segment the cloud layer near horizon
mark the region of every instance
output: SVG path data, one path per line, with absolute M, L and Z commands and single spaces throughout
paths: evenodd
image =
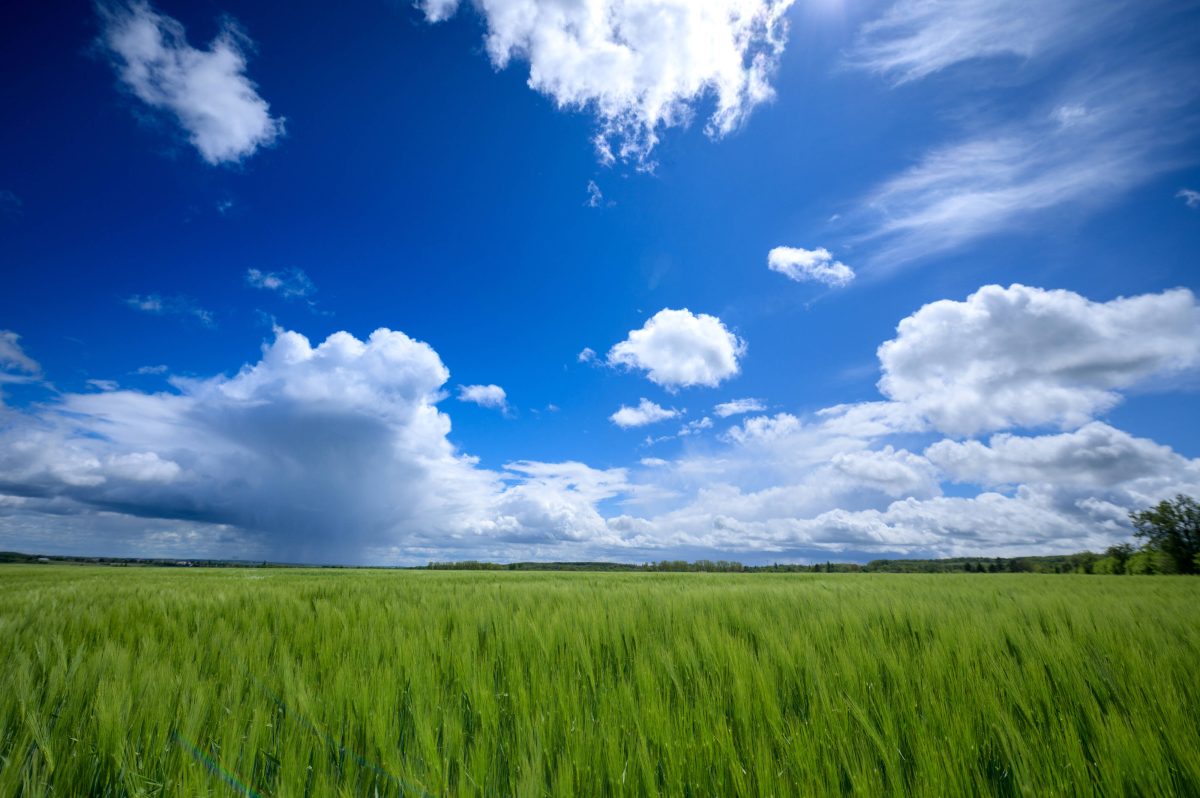
M 688 443 L 675 459 L 645 458 L 638 467 L 598 469 L 579 462 L 548 463 L 518 460 L 491 471 L 449 442 L 450 417 L 439 408 L 450 373 L 431 346 L 384 328 L 362 340 L 342 331 L 315 345 L 296 332 L 278 330 L 258 361 L 229 376 L 171 380 L 172 390 L 153 393 L 118 388 L 63 395 L 21 411 L 0 405 L 0 541 L 97 551 L 120 545 L 143 551 L 235 553 L 290 561 L 409 562 L 468 556 L 496 558 L 651 557 L 684 551 L 759 556 L 811 557 L 825 553 L 987 554 L 1094 549 L 1128 536 L 1127 510 L 1181 492 L 1200 493 L 1200 462 L 1097 420 L 1124 390 L 1200 366 L 1200 306 L 1186 289 L 1095 303 L 1072 292 L 988 285 L 963 300 L 930 303 L 900 322 L 896 336 L 879 348 L 884 400 L 834 406 L 810 415 L 756 415 L 763 403 L 744 399 L 721 405 L 720 417 L 750 414 L 720 430 L 708 416 L 679 430 Z M 4 365 L 24 380 L 41 378 L 36 363 L 5 332 Z M 627 427 L 680 415 L 646 399 L 618 422 Z M 975 496 L 944 495 L 948 483 L 976 486 Z M 1045 425 L 1062 431 L 1022 434 L 1014 430 Z M 968 436 L 986 430 L 1007 430 L 983 440 Z

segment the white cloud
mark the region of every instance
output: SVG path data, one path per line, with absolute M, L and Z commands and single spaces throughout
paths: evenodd
M 41 365 L 26 354 L 19 342 L 20 336 L 14 332 L 0 329 L 0 411 L 4 406 L 4 385 L 37 382 L 41 376 Z
M 89 379 L 85 382 L 87 386 L 102 391 L 112 391 L 116 390 L 120 387 L 118 382 L 114 380 L 102 379 Z
M 21 337 L 14 332 L 7 330 L 0 330 L 0 371 L 11 372 L 22 372 L 28 375 L 35 375 L 40 373 L 41 369 L 39 364 L 25 353 L 19 342 Z
M 283 119 L 271 117 L 268 104 L 258 93 L 255 85 L 245 74 L 247 36 L 228 19 L 206 51 L 190 46 L 181 23 L 156 11 L 146 2 L 100 6 L 103 28 L 101 39 L 125 88 L 147 105 L 172 115 L 205 161 L 212 165 L 242 161 L 261 147 L 270 146 L 283 134 Z
M 603 194 L 597 184 L 594 180 L 589 180 L 587 186 L 588 199 L 585 203 L 587 207 L 596 208 L 601 207 L 604 203 L 604 199 Z
M 760 400 L 752 398 L 743 398 L 729 401 L 715 405 L 712 412 L 720 418 L 727 418 L 732 416 L 754 412 L 759 412 L 763 411 L 767 408 Z
M 8 412 L 0 432 L 0 494 L 19 498 L 0 511 L 0 542 L 31 540 L 49 550 L 69 545 L 91 551 L 155 546 L 162 541 L 200 552 L 214 548 L 291 561 L 359 562 L 404 561 L 453 553 L 484 554 L 519 541 L 608 535 L 593 506 L 621 485 L 620 472 L 593 472 L 568 464 L 516 464 L 501 474 L 482 469 L 449 442 L 450 418 L 436 408 L 449 373 L 431 346 L 383 328 L 364 341 L 340 331 L 316 346 L 297 333 L 279 330 L 258 361 L 229 377 L 172 380 L 173 391 L 154 393 L 125 390 L 61 395 L 37 409 Z M 85 525 L 64 518 L 92 518 L 98 537 L 89 543 L 55 542 L 55 530 L 86 536 Z
M 768 255 L 768 265 L 770 270 L 778 272 L 795 281 L 816 281 L 835 288 L 847 285 L 855 278 L 855 272 L 843 263 L 835 260 L 829 251 L 823 247 L 812 250 L 781 246 L 771 249 Z
M 1199 90 L 1190 76 L 1195 66 L 1183 56 L 1189 44 L 1169 2 L 1087 4 L 1076 0 L 1056 3 L 1014 3 L 1003 0 L 899 0 L 877 21 L 866 26 L 850 62 L 902 82 L 923 78 L 959 62 L 1005 54 L 1028 58 L 1053 51 L 1060 59 L 1041 68 L 976 70 L 958 83 L 946 82 L 948 92 L 959 86 L 976 96 L 990 74 L 1002 73 L 1001 84 L 1038 79 L 1040 89 L 1018 102 L 989 103 L 986 95 L 954 120 L 964 131 L 925 152 L 913 165 L 870 190 L 850 220 L 862 228 L 853 241 L 871 248 L 863 258 L 865 268 L 886 271 L 913 260 L 959 248 L 995 233 L 1054 225 L 1056 210 L 1094 211 L 1155 176 L 1195 161 L 1194 118 Z
M 676 437 L 684 437 L 697 434 L 713 427 L 713 423 L 711 418 L 705 417 L 691 421 L 682 426 L 676 434 Z
M 483 385 L 478 384 L 474 385 L 459 385 L 458 401 L 473 403 L 486 408 L 495 408 L 504 410 L 508 408 L 506 393 L 502 387 L 492 384 Z
M 719 318 L 705 314 L 694 314 L 685 308 L 681 310 L 664 309 L 648 320 L 642 328 L 630 332 L 627 339 L 613 346 L 607 356 L 607 364 L 646 371 L 649 380 L 670 390 L 692 386 L 714 386 L 739 373 L 739 358 L 745 353 L 746 344 L 726 327 Z
M 161 364 L 160 365 L 144 366 L 138 368 L 135 373 L 139 375 L 160 375 L 165 374 L 168 370 L 168 366 Z
M 206 327 L 215 327 L 215 319 L 213 313 L 200 307 L 192 299 L 182 296 L 164 297 L 158 294 L 138 295 L 134 294 L 124 300 L 126 305 L 137 310 L 153 315 L 167 315 L 180 316 L 193 319 Z
M 577 362 L 582 363 L 590 363 L 595 361 L 597 357 L 597 353 L 590 347 L 585 347 L 577 356 Z
M 881 17 L 865 24 L 846 60 L 850 66 L 880 74 L 898 85 L 923 78 L 965 61 L 1000 56 L 1012 56 L 1026 59 L 1059 46 L 1064 39 L 1073 40 L 1108 14 L 1105 6 L 1072 0 L 1052 2 L 1013 2 L 1009 0 L 899 0 L 891 5 Z
M 1095 303 L 1073 292 L 1015 286 L 985 286 L 963 301 L 943 300 L 926 305 L 898 325 L 896 338 L 881 345 L 878 352 L 884 375 L 878 385 L 885 395 L 922 413 L 938 429 L 954 434 L 969 434 L 985 430 L 1051 424 L 1067 426 L 1082 424 L 1120 401 L 1118 391 L 1152 377 L 1193 367 L 1200 362 L 1200 308 L 1191 292 L 1183 289 Z
M 931 431 L 1078 423 L 1140 381 L 1200 362 L 1197 303 L 1185 289 L 1099 303 L 1065 291 L 987 286 L 961 302 L 932 303 L 910 316 L 879 351 L 889 400 L 840 405 L 816 412 L 747 416 L 721 436 L 688 437 L 676 459 L 647 458 L 631 468 L 598 469 L 579 462 L 512 461 L 499 471 L 488 471 L 449 442 L 450 419 L 437 408 L 450 375 L 433 348 L 400 333 L 381 329 L 364 341 L 342 332 L 315 346 L 298 333 L 279 330 L 258 361 L 227 377 L 171 380 L 171 390 L 150 394 L 126 389 L 61 395 L 25 410 L 0 409 L 0 546 L 40 551 L 231 553 L 293 561 L 410 562 L 453 557 L 634 560 L 708 552 L 742 558 L 773 553 L 790 558 L 910 554 L 920 556 L 1022 554 L 1098 549 L 1130 536 L 1127 512 L 1181 492 L 1200 495 L 1200 462 L 1097 421 L 1054 435 L 995 434 L 988 440 L 939 440 Z M 644 399 L 623 419 L 638 424 L 684 415 Z M 36 368 L 9 334 L 0 337 L 7 363 Z M 707 416 L 683 426 L 674 437 L 712 426 Z M 974 495 L 943 495 L 943 481 L 959 482 L 953 493 Z
M 1200 207 L 1200 192 L 1186 188 L 1182 188 L 1177 192 L 1175 196 L 1183 200 L 1188 208 L 1195 209 Z
M 246 280 L 249 285 L 262 289 L 276 292 L 286 298 L 302 298 L 307 297 L 315 291 L 315 286 L 305 272 L 298 268 L 287 269 L 279 272 L 265 272 L 251 267 L 246 274 Z
M 624 429 L 643 426 L 678 417 L 681 412 L 672 408 L 665 408 L 645 398 L 641 398 L 639 405 L 632 407 L 623 405 L 609 417 L 615 425 Z
M 550 0 L 478 0 L 473 4 L 487 23 L 486 48 L 493 64 L 502 70 L 514 59 L 529 62 L 529 86 L 553 99 L 560 108 L 588 109 L 599 122 L 594 142 L 603 161 L 630 160 L 645 166 L 662 130 L 688 123 L 701 102 L 711 97 L 714 107 L 705 129 L 712 138 L 722 137 L 737 128 L 758 105 L 774 97 L 769 81 L 785 46 L 787 27 L 784 15 L 794 0 L 579 0 L 567 3 Z M 452 17 L 461 4 L 455 0 L 417 0 L 431 23 Z
M 1189 475 L 1192 482 L 1200 482 L 1200 467 L 1177 454 L 1168 447 L 1127 433 L 1100 422 L 1092 422 L 1077 430 L 1066 433 L 1033 437 L 999 434 L 992 436 L 987 444 L 977 440 L 937 442 L 926 450 L 926 456 L 954 480 L 994 487 L 1033 483 L 1064 487 L 1104 489 L 1153 477 Z

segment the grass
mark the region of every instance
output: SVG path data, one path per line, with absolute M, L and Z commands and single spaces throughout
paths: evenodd
M 138 569 L 8 565 L 0 576 L 0 795 L 744 795 L 855 794 L 888 795 L 1200 795 L 1200 580 L 1180 577 L 638 574 Z

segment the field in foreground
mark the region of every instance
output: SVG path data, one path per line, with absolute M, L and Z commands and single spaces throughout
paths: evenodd
M 135 569 L 7 565 L 0 577 L 0 795 L 590 795 L 611 794 L 778 795 L 846 793 L 908 795 L 1041 794 L 1200 795 L 1200 579 L 1181 577 L 641 574 Z

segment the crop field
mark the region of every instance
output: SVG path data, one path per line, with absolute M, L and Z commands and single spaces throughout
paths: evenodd
M 529 573 L 254 569 L 224 570 L 6 566 L 0 577 L 0 795 L 780 795 L 1200 795 L 1200 581 L 1195 578 L 1007 575 Z

